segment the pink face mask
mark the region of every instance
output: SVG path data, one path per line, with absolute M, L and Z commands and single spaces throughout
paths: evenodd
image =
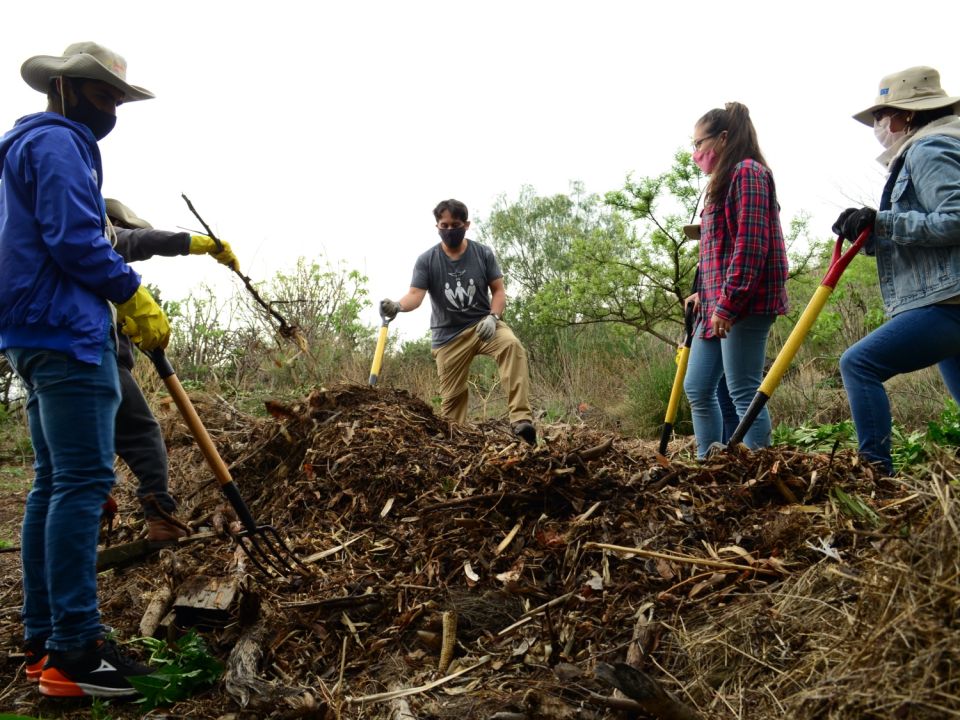
M 709 175 L 711 174 L 716 165 L 718 157 L 716 150 L 712 147 L 708 149 L 696 151 L 693 155 L 692 159 L 704 174 Z

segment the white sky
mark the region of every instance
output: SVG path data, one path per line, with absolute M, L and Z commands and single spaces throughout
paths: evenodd
M 877 201 L 883 181 L 874 134 L 849 116 L 873 103 L 881 76 L 921 63 L 939 69 L 945 90 L 960 96 L 960 60 L 956 37 L 956 3 L 852 2 L 639 2 L 538 0 L 315 2 L 247 1 L 81 2 L 4 3 L 0 67 L 1 127 L 44 107 L 45 99 L 22 82 L 18 67 L 34 54 L 59 55 L 70 42 L 94 39 L 127 57 L 129 81 L 152 90 L 158 99 L 122 106 L 117 127 L 102 143 L 106 196 L 119 198 L 158 228 L 198 227 L 179 195 L 185 191 L 217 233 L 232 244 L 246 273 L 257 281 L 293 265 L 296 257 L 322 255 L 368 274 L 372 300 L 406 291 L 415 257 L 437 240 L 430 211 L 437 201 L 453 196 L 468 203 L 474 220 L 484 218 L 499 195 L 514 197 L 525 183 L 541 194 L 566 192 L 574 179 L 596 194 L 621 187 L 626 174 L 655 175 L 669 168 L 674 150 L 689 142 L 694 122 L 706 111 L 734 99 L 749 106 L 766 157 L 775 172 L 785 221 L 802 209 L 813 213 L 813 229 L 823 236 L 848 200 Z M 208 258 L 176 258 L 136 264 L 146 280 L 162 287 L 166 299 L 180 298 L 204 280 L 229 293 L 232 275 Z M 419 337 L 429 327 L 428 304 L 393 326 L 407 337 Z M 377 315 L 372 307 L 364 317 L 373 325 Z

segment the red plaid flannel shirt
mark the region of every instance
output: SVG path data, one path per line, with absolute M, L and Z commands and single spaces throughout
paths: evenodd
M 706 206 L 701 214 L 701 230 L 699 274 L 700 319 L 703 339 L 714 337 L 709 322 L 715 312 L 721 318 L 734 322 L 745 315 L 775 314 L 781 315 L 787 312 L 788 303 L 785 285 L 788 273 L 787 255 L 774 193 L 772 175 L 766 167 L 748 158 L 735 166 L 725 203 Z

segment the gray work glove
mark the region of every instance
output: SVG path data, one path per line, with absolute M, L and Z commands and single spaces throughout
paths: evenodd
M 496 332 L 497 318 L 491 314 L 482 319 L 476 326 L 476 332 L 482 341 L 486 342 L 492 339 Z
M 383 299 L 380 303 L 380 313 L 388 320 L 392 321 L 401 310 L 401 307 L 399 303 L 390 299 Z

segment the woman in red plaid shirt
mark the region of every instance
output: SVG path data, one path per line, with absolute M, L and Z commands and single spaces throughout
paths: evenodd
M 716 393 L 719 380 L 725 376 L 732 400 L 742 418 L 762 381 L 767 337 L 776 316 L 787 312 L 786 282 L 788 266 L 773 178 L 759 149 L 757 135 L 745 105 L 729 102 L 724 109 L 709 110 L 694 126 L 694 161 L 710 179 L 701 218 L 698 322 L 683 387 L 690 402 L 699 457 L 705 457 L 711 444 L 721 441 L 722 419 Z M 769 445 L 771 429 L 769 413 L 764 408 L 743 440 L 752 449 Z

